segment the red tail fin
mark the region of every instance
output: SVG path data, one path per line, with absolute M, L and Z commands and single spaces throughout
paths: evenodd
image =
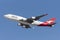
M 57 19 L 55 18 L 51 18 L 51 19 L 47 21 L 55 21 Z
M 46 22 L 51 24 L 55 22 L 56 18 L 51 18 L 50 20 L 46 21 Z
M 40 24 L 38 25 L 41 26 L 50 26 L 51 27 L 55 24 L 57 24 L 55 22 L 56 18 L 51 18 L 51 19 L 47 21 Z

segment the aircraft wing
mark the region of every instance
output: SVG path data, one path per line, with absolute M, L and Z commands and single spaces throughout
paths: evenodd
M 26 21 L 29 23 L 32 23 L 34 19 L 35 20 L 38 20 L 43 17 L 48 15 L 49 14 L 45 14 L 38 16 L 29 18 L 28 17 Z
M 34 20 L 38 20 L 43 17 L 49 15 L 47 14 L 42 14 L 44 15 L 36 16 Z
M 36 18 L 32 17 L 33 20 L 38 20 L 43 17 L 48 15 L 49 14 L 44 14 L 42 15 L 34 17 Z

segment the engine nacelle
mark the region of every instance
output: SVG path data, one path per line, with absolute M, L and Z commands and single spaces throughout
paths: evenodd
M 16 25 L 21 26 L 21 24 L 19 23 Z
M 18 26 L 24 26 L 24 24 L 18 23 Z
M 37 17 L 32 17 L 32 19 L 35 19 Z
M 26 28 L 25 25 L 23 25 L 19 23 L 16 25 L 21 26 L 24 28 Z

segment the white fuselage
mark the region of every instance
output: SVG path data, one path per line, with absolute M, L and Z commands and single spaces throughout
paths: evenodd
M 5 15 L 4 16 L 4 17 L 12 20 L 18 21 L 19 23 L 26 24 L 30 25 L 31 24 L 29 23 L 24 21 L 28 19 L 20 16 L 19 16 L 11 14 L 7 14 Z M 44 22 L 37 21 L 34 20 L 32 24 L 31 22 L 32 25 L 40 25 L 38 24 L 42 23 Z

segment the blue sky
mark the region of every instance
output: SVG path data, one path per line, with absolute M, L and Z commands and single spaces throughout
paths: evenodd
M 60 22 L 59 16 L 60 18 L 60 0 L 0 0 L 0 40 L 60 40 L 60 23 L 59 20 Z M 57 21 L 56 19 L 56 22 L 57 23 L 53 28 L 43 27 L 34 26 L 34 30 L 33 28 L 29 29 L 22 28 L 21 26 L 17 26 L 17 22 L 10 20 L 5 19 L 3 16 L 3 15 L 8 14 L 10 14 L 8 13 L 19 15 L 24 17 L 28 17 L 26 18 L 33 16 L 35 16 L 43 14 L 48 13 L 48 16 L 44 17 L 39 20 L 44 21 L 45 21 L 53 17 L 56 17 Z

